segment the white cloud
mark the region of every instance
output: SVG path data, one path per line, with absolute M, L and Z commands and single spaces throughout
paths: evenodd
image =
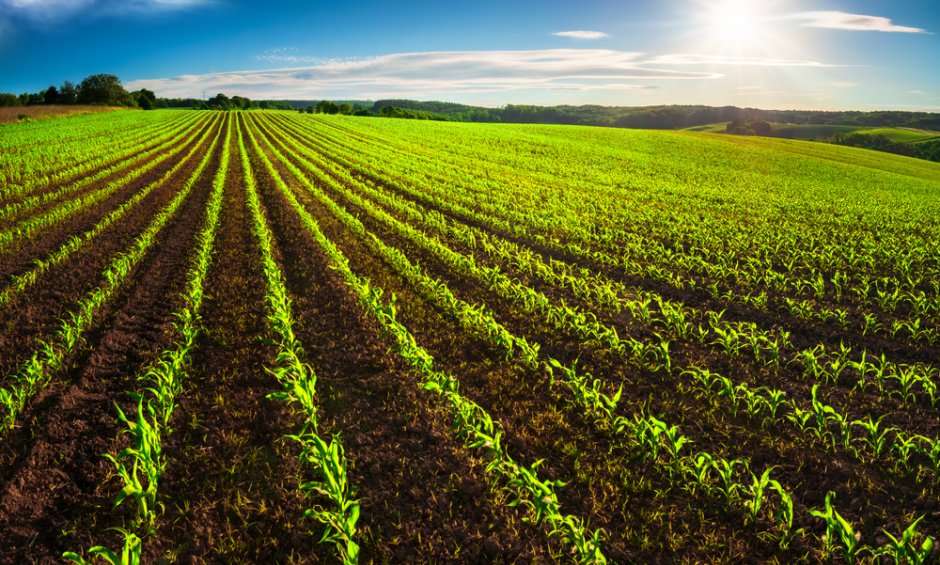
M 838 81 L 830 84 L 835 88 L 844 89 L 856 88 L 856 87 L 860 86 L 858 83 L 845 81 Z
M 927 33 L 925 29 L 896 25 L 888 18 L 884 17 L 854 14 L 836 11 L 813 11 L 796 14 L 795 17 L 806 20 L 803 26 L 843 30 L 891 32 L 906 33 Z
M 400 53 L 364 59 L 323 61 L 313 65 L 282 69 L 255 70 L 132 81 L 127 86 L 131 89 L 148 88 L 166 97 L 187 97 L 219 92 L 256 98 L 371 98 L 445 96 L 450 93 L 470 93 L 565 89 L 591 91 L 614 91 L 648 89 L 650 80 L 696 80 L 720 78 L 719 73 L 660 68 L 643 59 L 642 53 L 595 49 L 552 49 L 524 51 L 467 51 Z M 275 53 L 269 52 L 270 56 L 301 57 L 289 49 Z
M 658 65 L 670 65 L 689 66 L 712 65 L 755 66 L 782 67 L 827 67 L 832 66 L 814 61 L 783 59 L 760 57 L 747 57 L 693 54 L 669 54 L 655 57 L 649 61 L 649 64 Z
M 255 60 L 283 67 L 291 67 L 323 65 L 345 61 L 353 60 L 355 59 L 323 58 L 301 54 L 296 47 L 280 47 L 268 50 L 258 55 L 253 56 Z
M 24 21 L 39 25 L 53 24 L 76 18 L 94 18 L 104 16 L 147 14 L 176 11 L 211 4 L 214 0 L 0 0 L 0 18 Z
M 609 34 L 598 31 L 576 30 L 564 31 L 552 33 L 556 36 L 576 39 L 585 40 L 597 40 L 607 38 Z

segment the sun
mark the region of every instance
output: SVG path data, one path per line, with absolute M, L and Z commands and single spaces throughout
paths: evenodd
M 765 32 L 766 14 L 762 12 L 763 3 L 758 0 L 714 0 L 700 3 L 702 19 L 709 42 L 719 47 L 722 52 L 746 55 L 760 50 L 765 40 Z

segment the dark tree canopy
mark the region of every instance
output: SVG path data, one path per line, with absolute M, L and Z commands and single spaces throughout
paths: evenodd
M 74 104 L 77 102 L 78 90 L 75 84 L 67 80 L 62 83 L 59 89 L 59 104 Z
M 147 89 L 142 89 L 132 93 L 132 97 L 140 108 L 146 110 L 151 110 L 156 107 L 157 99 L 155 93 Z
M 44 98 L 44 104 L 56 104 L 60 103 L 60 99 L 58 90 L 55 86 L 51 86 L 45 91 Z
M 78 87 L 78 102 L 85 104 L 108 105 L 131 105 L 132 98 L 122 85 L 120 80 L 117 76 L 109 74 L 96 74 L 85 78 Z
M 0 93 L 0 107 L 5 107 L 20 106 L 18 97 L 14 94 L 10 93 Z

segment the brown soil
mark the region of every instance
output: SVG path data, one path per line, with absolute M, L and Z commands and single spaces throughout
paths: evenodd
M 67 373 L 55 379 L 31 404 L 21 418 L 21 425 L 2 442 L 0 485 L 0 530 L 3 534 L 4 562 L 58 562 L 63 551 L 87 548 L 101 542 L 104 529 L 114 525 L 108 511 L 120 486 L 109 478 L 112 466 L 101 454 L 113 451 L 121 425 L 114 409 L 115 402 L 129 413 L 136 408 L 126 393 L 140 388 L 134 374 L 170 343 L 170 324 L 186 279 L 185 275 L 198 229 L 203 219 L 211 180 L 204 174 L 176 217 L 166 226 L 149 254 L 135 270 L 122 292 L 108 305 L 97 328 L 87 336 L 87 347 L 72 357 Z
M 61 325 L 61 319 L 75 307 L 75 303 L 91 289 L 103 282 L 102 273 L 113 255 L 127 248 L 146 227 L 156 213 L 172 200 L 178 188 L 193 173 L 208 147 L 209 139 L 203 148 L 196 152 L 187 164 L 146 198 L 79 252 L 43 274 L 38 282 L 0 310 L 0 374 L 9 375 L 36 349 L 39 340 L 48 339 Z M 175 164 L 168 162 L 144 175 L 106 204 L 55 227 L 13 256 L 3 258 L 0 269 L 5 272 L 20 272 L 30 266 L 30 262 L 55 250 L 64 239 L 92 228 L 107 212 L 139 189 L 156 180 Z
M 930 516 L 935 511 L 936 503 L 922 494 L 922 485 L 895 478 L 888 473 L 859 463 L 845 453 L 835 457 L 821 454 L 812 448 L 800 447 L 804 440 L 783 430 L 773 430 L 772 442 L 760 429 L 760 422 L 751 422 L 745 417 L 729 419 L 715 409 L 687 401 L 688 391 L 681 388 L 678 396 L 662 389 L 661 376 L 620 367 L 621 362 L 585 349 L 577 339 L 557 335 L 543 325 L 516 314 L 512 305 L 453 273 L 433 258 L 398 239 L 369 218 L 367 211 L 351 206 L 351 211 L 386 241 L 398 246 L 430 270 L 434 276 L 441 277 L 460 295 L 466 296 L 470 302 L 485 303 L 499 313 L 498 319 L 506 322 L 515 333 L 532 337 L 544 345 L 543 349 L 566 361 L 581 356 L 582 364 L 594 374 L 615 381 L 623 379 L 627 386 L 623 405 L 634 406 L 654 397 L 653 410 L 680 426 L 696 443 L 695 448 L 718 453 L 728 453 L 727 445 L 738 446 L 730 453 L 750 456 L 756 470 L 770 464 L 780 465 L 777 475 L 811 506 L 820 507 L 827 491 L 833 490 L 841 494 L 843 512 L 872 528 L 887 521 L 892 528 L 898 516 L 892 516 L 897 507 L 910 508 Z M 688 365 L 693 359 L 715 368 L 716 355 L 694 344 L 680 344 L 679 352 L 674 352 L 674 364 Z M 780 386 L 785 386 L 791 396 L 808 396 L 808 385 L 786 372 L 774 381 Z M 745 374 L 760 372 L 739 360 L 724 360 L 731 365 L 718 371 L 740 378 L 742 367 Z M 925 414 L 913 419 L 907 414 L 911 429 L 928 431 L 933 425 Z M 858 398 L 851 402 L 836 389 L 831 400 L 836 405 L 860 406 Z M 516 419 L 507 427 L 515 431 L 524 430 L 528 423 Z M 551 295 L 573 302 L 571 297 L 539 285 Z M 826 479 L 805 482 L 806 473 Z M 889 496 L 884 495 L 883 485 L 892 485 Z M 495 383 L 491 382 L 480 391 L 494 390 Z M 462 377 L 472 375 L 474 371 L 463 368 Z M 527 279 L 522 273 L 511 273 L 518 278 Z M 677 385 L 678 381 L 672 378 L 666 380 Z M 499 265 L 505 270 L 512 271 L 507 265 Z M 352 203 L 340 201 L 348 207 Z M 371 277 L 375 271 L 367 269 Z M 497 410 L 500 415 L 508 412 Z
M 282 403 L 265 397 L 280 388 L 276 379 L 264 369 L 272 362 L 273 349 L 259 338 L 267 334 L 260 257 L 246 204 L 237 145 L 233 143 L 217 237 L 215 260 L 206 280 L 207 296 L 201 312 L 204 329 L 194 349 L 187 384 L 173 417 L 174 433 L 165 440 L 170 463 L 160 489 L 167 511 L 158 525 L 158 535 L 146 542 L 146 562 L 174 557 L 177 562 L 282 563 L 313 559 L 325 553 L 304 522 L 302 502 L 296 494 L 298 474 L 293 444 L 282 437 L 298 429 L 298 422 Z
M 544 534 L 519 521 L 517 512 L 504 506 L 505 500 L 483 482 L 483 463 L 460 445 L 445 427 L 449 418 L 434 396 L 421 390 L 417 378 L 386 353 L 389 346 L 377 337 L 378 329 L 362 315 L 345 287 L 327 265 L 323 254 L 281 197 L 276 196 L 270 183 L 263 183 L 263 201 L 268 208 L 287 271 L 288 285 L 294 293 L 296 317 L 304 321 L 300 333 L 319 377 L 318 386 L 324 393 L 324 419 L 327 427 L 341 433 L 351 465 L 350 476 L 364 502 L 361 524 L 365 562 L 492 561 L 509 562 L 545 560 Z

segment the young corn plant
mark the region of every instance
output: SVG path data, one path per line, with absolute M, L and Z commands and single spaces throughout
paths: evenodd
M 770 474 L 775 467 L 767 467 L 759 477 L 752 472 L 749 472 L 751 480 L 750 485 L 746 486 L 746 493 L 751 498 L 745 503 L 746 517 L 752 523 L 757 521 L 760 517 L 768 501 L 769 488 L 780 487 L 780 483 L 770 478 Z
M 356 527 L 360 512 L 360 504 L 350 496 L 351 490 L 347 472 L 347 462 L 340 439 L 335 435 L 328 443 L 316 434 L 305 431 L 300 434 L 287 436 L 302 445 L 303 449 L 300 459 L 318 469 L 323 478 L 321 480 L 302 483 L 299 488 L 306 495 L 317 494 L 330 500 L 332 504 L 327 508 L 316 506 L 305 510 L 305 515 L 318 521 L 326 526 L 319 543 L 330 543 L 337 547 L 342 561 L 347 564 L 358 563 L 360 548 L 354 540 L 357 532 Z
M 894 462 L 893 471 L 899 474 L 902 470 L 909 471 L 913 468 L 912 456 L 920 450 L 920 443 L 917 436 L 905 434 L 896 433 L 893 441 L 891 447 Z
M 849 452 L 855 452 L 851 442 L 852 437 L 850 424 L 845 417 L 834 408 L 821 402 L 818 397 L 818 384 L 814 384 L 811 390 L 813 413 L 815 417 L 815 426 L 811 429 L 816 437 L 823 442 L 830 442 L 834 449 L 838 443 Z M 838 430 L 838 434 L 833 433 L 829 427 L 834 424 Z
M 797 536 L 802 536 L 804 532 L 802 528 L 794 528 L 794 519 L 795 515 L 793 499 L 789 492 L 785 490 L 779 482 L 773 481 L 769 485 L 777 494 L 780 500 L 774 519 L 780 532 L 779 537 L 779 544 L 780 548 L 786 550 L 792 542 Z
M 835 494 L 830 491 L 826 497 L 824 510 L 809 510 L 812 516 L 823 520 L 826 524 L 825 545 L 825 555 L 831 555 L 839 551 L 848 564 L 854 563 L 868 548 L 861 541 L 861 533 L 856 531 L 851 524 L 834 509 L 832 503 Z
M 563 376 L 560 381 L 567 386 L 574 396 L 576 404 L 586 408 L 597 421 L 612 423 L 616 420 L 615 410 L 622 394 L 623 387 L 621 386 L 614 395 L 610 396 L 601 391 L 602 383 L 599 379 L 591 379 L 589 374 L 577 372 L 577 363 L 575 362 L 569 367 L 563 365 L 555 359 L 550 359 L 548 369 L 551 379 L 555 381 L 553 369 L 561 372 Z
M 894 563 L 908 563 L 912 565 L 922 565 L 928 562 L 934 552 L 935 541 L 932 537 L 919 534 L 916 529 L 925 516 L 921 516 L 915 520 L 897 537 L 886 531 L 882 530 L 888 541 L 874 553 L 878 556 L 886 556 L 894 560 Z M 924 538 L 919 546 L 914 538 Z
M 131 445 L 115 455 L 105 454 L 106 458 L 114 464 L 115 470 L 124 482 L 124 486 L 116 498 L 114 506 L 120 506 L 126 499 L 131 499 L 136 503 L 138 524 L 149 532 L 154 530 L 158 510 L 163 506 L 157 500 L 158 485 L 168 463 L 162 453 L 161 428 L 153 405 L 139 396 L 136 420 L 130 420 L 118 406 L 119 419 L 128 427 L 122 432 L 131 436 Z
M 71 561 L 77 565 L 93 565 L 100 561 L 110 565 L 137 565 L 141 564 L 142 540 L 135 533 L 121 528 L 112 528 L 124 536 L 124 543 L 120 554 L 104 546 L 95 546 L 87 550 L 92 559 L 88 560 L 78 553 L 69 551 L 63 553 L 62 557 Z
M 699 488 L 706 496 L 710 496 L 713 490 L 711 475 L 714 463 L 714 459 L 708 452 L 700 452 L 690 459 L 686 467 L 686 472 L 689 477 L 689 479 L 684 487 L 690 494 L 694 496 Z
M 715 488 L 724 497 L 726 504 L 730 509 L 739 499 L 742 486 L 735 478 L 735 467 L 744 467 L 747 471 L 747 465 L 743 460 L 737 459 L 729 460 L 722 458 L 717 458 L 712 461 L 712 466 L 717 474 L 719 481 Z
M 922 467 L 922 471 L 933 475 L 933 480 L 935 484 L 940 482 L 940 440 L 936 439 L 932 439 L 922 435 L 917 435 L 916 438 L 918 441 L 916 450 L 928 460 L 929 467 Z
M 874 421 L 870 416 L 864 420 L 855 420 L 850 423 L 862 429 L 866 433 L 856 439 L 867 448 L 866 451 L 870 454 L 869 461 L 874 461 L 880 458 L 889 444 L 888 437 L 891 432 L 898 431 L 894 427 L 882 426 L 882 422 L 887 415 L 886 413 Z

